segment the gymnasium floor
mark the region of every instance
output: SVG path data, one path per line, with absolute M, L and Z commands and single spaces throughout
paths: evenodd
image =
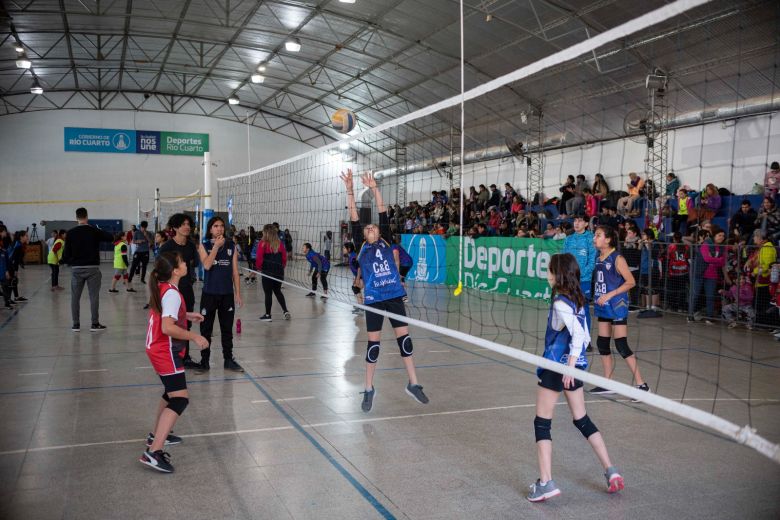
M 0 518 L 19 519 L 341 519 L 400 518 L 420 519 L 523 518 L 779 518 L 780 467 L 752 450 L 645 405 L 588 396 L 589 414 L 604 434 L 612 458 L 626 479 L 626 491 L 608 496 L 601 469 L 562 405 L 553 423 L 554 477 L 564 493 L 549 503 L 531 504 L 525 500 L 526 487 L 538 477 L 532 427 L 536 380 L 528 365 L 424 330 L 412 330 L 419 378 L 432 402 L 425 406 L 412 401 L 403 391 L 406 380 L 394 339 L 386 337 L 376 380 L 377 395 L 371 415 L 360 412 L 366 338 L 362 318 L 355 318 L 344 304 L 308 300 L 293 288 L 284 289 L 294 320 L 260 323 L 262 290 L 244 290 L 243 333 L 236 337 L 236 354 L 247 374 L 224 373 L 218 344 L 209 375 L 188 374 L 191 404 L 175 428 L 186 442 L 170 448 L 175 474 L 159 474 L 137 463 L 162 387 L 150 368 L 143 349 L 146 319 L 143 294 L 108 294 L 109 268 L 105 266 L 100 310 L 107 332 L 70 332 L 69 290 L 51 294 L 46 267 L 30 266 L 22 274 L 23 293 L 32 300 L 14 312 L 0 311 Z M 749 421 L 772 442 L 780 442 L 780 345 L 765 334 L 685 323 L 677 316 L 631 322 L 631 337 L 647 380 L 663 393 L 745 425 Z M 480 305 L 480 297 L 454 302 L 446 290 L 412 291 L 411 313 L 487 336 L 511 333 L 512 343 L 538 352 L 545 318 L 530 304 L 520 316 L 514 307 Z M 87 294 L 82 299 L 82 323 L 89 323 Z M 628 381 L 625 365 L 618 360 L 617 380 Z M 67 268 L 60 283 L 70 285 Z M 449 314 L 436 313 L 432 307 L 451 310 Z

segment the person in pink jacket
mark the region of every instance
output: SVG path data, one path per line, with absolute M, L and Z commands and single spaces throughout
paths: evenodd
M 711 238 L 707 238 L 701 245 L 701 256 L 706 264 L 706 266 L 703 276 L 706 304 L 707 324 L 711 322 L 715 315 L 714 307 L 717 288 L 719 283 L 722 270 L 727 258 L 725 248 L 722 244 L 724 243 L 726 236 L 725 231 L 715 226 L 711 226 Z
M 733 328 L 737 326 L 737 321 L 741 313 L 745 315 L 748 319 L 747 328 L 752 330 L 755 317 L 754 296 L 754 292 L 750 280 L 745 277 L 739 279 L 737 283 L 733 284 L 728 291 L 722 290 L 719 292 L 731 302 L 724 306 L 722 310 L 723 317 L 729 322 L 728 327 Z

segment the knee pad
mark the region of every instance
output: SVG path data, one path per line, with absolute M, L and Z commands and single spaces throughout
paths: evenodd
M 170 403 L 170 398 L 167 393 L 162 394 L 162 399 L 167 402 Z
M 407 357 L 412 356 L 413 352 L 413 344 L 411 339 L 408 335 L 404 335 L 397 338 L 397 342 L 399 347 L 401 357 Z
M 586 439 L 599 431 L 595 425 L 591 420 L 587 414 L 579 419 L 573 421 L 573 423 Z
M 379 356 L 380 348 L 380 342 L 375 342 L 369 341 L 367 347 L 366 357 L 365 359 L 367 363 L 371 363 L 373 364 L 377 362 Z
M 168 403 L 167 408 L 170 409 L 180 416 L 186 408 L 188 406 L 189 400 L 188 398 L 180 397 L 170 397 Z
M 633 355 L 633 351 L 629 348 L 627 338 L 623 337 L 624 338 L 615 338 L 616 349 L 623 359 L 625 359 Z
M 536 442 L 543 440 L 552 440 L 551 435 L 551 419 L 547 419 L 536 416 L 534 420 L 534 427 Z
M 597 339 L 597 348 L 600 355 L 611 355 L 610 342 L 611 337 L 598 336 Z

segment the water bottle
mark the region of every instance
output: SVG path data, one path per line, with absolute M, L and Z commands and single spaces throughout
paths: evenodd
M 242 331 L 242 329 L 241 320 L 239 317 L 236 322 L 236 331 L 239 335 Z
M 770 275 L 770 282 L 773 284 L 780 282 L 780 265 L 778 264 L 773 264 L 771 268 Z

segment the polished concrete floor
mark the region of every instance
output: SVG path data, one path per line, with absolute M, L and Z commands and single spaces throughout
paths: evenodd
M 360 412 L 366 338 L 363 320 L 334 298 L 325 303 L 308 299 L 292 287 L 284 289 L 294 318 L 283 322 L 277 306 L 273 323 L 260 323 L 262 292 L 257 286 L 244 291 L 243 333 L 236 336 L 236 354 L 246 374 L 223 372 L 217 351 L 215 367 L 205 376 L 187 372 L 192 402 L 175 429 L 186 441 L 169 449 L 177 472 L 163 475 L 137 463 L 162 388 L 144 355 L 145 314 L 143 293 L 108 294 L 109 267 L 105 265 L 100 311 L 106 332 L 70 332 L 69 290 L 51 294 L 44 266 L 30 266 L 22 274 L 22 292 L 31 302 L 0 314 L 0 519 L 345 519 L 396 518 L 424 519 L 519 518 L 780 518 L 780 466 L 752 450 L 667 413 L 621 399 L 588 397 L 589 414 L 604 434 L 611 456 L 625 477 L 626 490 L 609 496 L 596 458 L 573 426 L 566 405 L 559 406 L 553 423 L 554 477 L 564 493 L 546 504 L 526 502 L 527 486 L 538 477 L 533 431 L 536 380 L 531 367 L 489 351 L 420 329 L 412 329 L 418 374 L 432 402 L 420 406 L 404 393 L 406 375 L 388 328 L 377 374 L 375 408 L 369 415 Z M 685 323 L 676 316 L 631 322 L 630 338 L 648 382 L 661 394 L 753 427 L 773 442 L 780 442 L 780 346 L 765 333 Z M 411 290 L 410 315 L 540 353 L 546 314 L 532 303 L 475 293 L 453 298 L 446 289 L 418 286 Z M 347 297 L 345 278 L 337 267 L 331 275 L 334 293 Z M 301 262 L 290 269 L 292 279 L 305 276 Z M 618 360 L 617 379 L 628 381 L 625 365 Z M 89 313 L 85 293 L 81 312 Z

